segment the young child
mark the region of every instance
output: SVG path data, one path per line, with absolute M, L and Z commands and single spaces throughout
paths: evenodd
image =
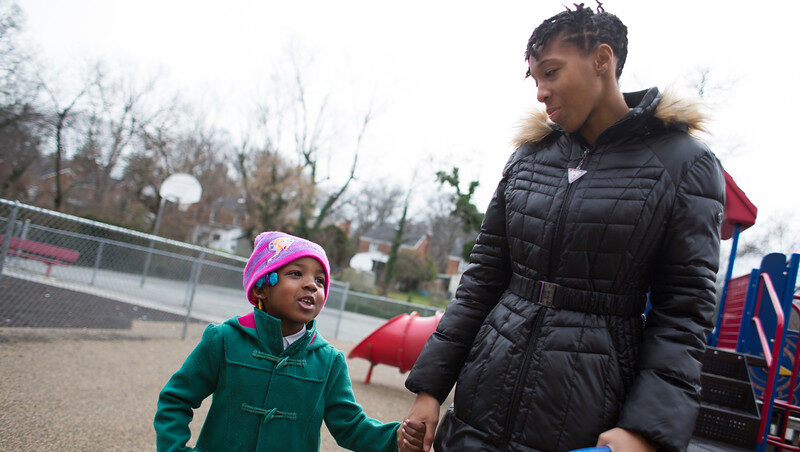
M 159 451 L 190 450 L 185 446 L 190 437 L 189 425 L 193 412 L 209 394 L 213 394 L 212 403 L 196 444 L 197 450 L 318 451 L 320 446 L 320 428 L 323 420 L 339 445 L 352 450 L 377 451 L 414 450 L 410 443 L 421 444 L 424 427 L 419 431 L 407 425 L 400 429 L 397 422 L 384 424 L 366 416 L 354 399 L 344 354 L 331 345 L 316 332 L 314 319 L 320 312 L 327 298 L 329 283 L 329 264 L 324 250 L 315 243 L 280 232 L 265 232 L 256 237 L 254 250 L 244 270 L 243 284 L 248 299 L 256 308 L 245 316 L 232 318 L 220 325 L 211 324 L 205 329 L 200 342 L 161 391 L 154 423 Z

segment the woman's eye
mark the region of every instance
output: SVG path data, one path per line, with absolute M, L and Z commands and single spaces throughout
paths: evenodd
M 551 77 L 556 73 L 557 69 L 552 69 L 547 71 L 546 70 L 545 75 L 547 77 Z

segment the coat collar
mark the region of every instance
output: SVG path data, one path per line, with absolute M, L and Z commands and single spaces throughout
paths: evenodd
M 706 126 L 707 119 L 702 103 L 698 100 L 679 98 L 672 90 L 666 90 L 662 95 L 656 87 L 642 91 L 624 94 L 625 100 L 631 110 L 619 121 L 604 132 L 601 137 L 607 136 L 642 128 L 648 124 L 654 123 L 660 127 L 674 129 L 685 130 L 694 135 L 703 132 L 708 133 Z M 557 125 L 550 121 L 545 111 L 538 107 L 529 114 L 520 122 L 514 142 L 515 148 L 525 145 L 539 142 L 554 132 L 565 133 Z
M 293 355 L 304 349 L 313 349 L 325 346 L 327 342 L 316 330 L 316 321 L 314 320 L 306 324 L 306 333 L 284 350 L 283 345 L 283 338 L 281 328 L 281 321 L 265 312 L 256 308 L 250 313 L 241 317 L 234 317 L 226 322 L 254 338 L 270 352 L 276 355 Z

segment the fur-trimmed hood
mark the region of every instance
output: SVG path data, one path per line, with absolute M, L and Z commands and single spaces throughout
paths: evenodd
M 707 117 L 703 102 L 698 99 L 681 98 L 670 89 L 665 90 L 663 94 L 658 92 L 657 87 L 643 91 L 625 94 L 625 99 L 631 109 L 631 114 L 641 116 L 651 116 L 661 122 L 665 128 L 675 128 L 684 129 L 696 137 L 701 132 L 708 133 L 706 127 Z M 513 141 L 515 149 L 525 144 L 539 142 L 556 130 L 560 130 L 556 124 L 550 121 L 545 110 L 540 108 L 536 108 L 519 122 L 517 133 Z

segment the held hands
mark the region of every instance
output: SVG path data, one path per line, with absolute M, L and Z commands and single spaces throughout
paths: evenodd
M 418 452 L 423 451 L 423 442 L 426 429 L 425 424 L 406 419 L 398 429 L 397 431 L 398 451 L 401 452 Z
M 406 417 L 406 420 L 398 430 L 398 448 L 400 452 L 413 451 L 421 451 L 430 452 L 439 418 L 440 404 L 436 398 L 429 394 L 420 391 Z
M 657 450 L 652 446 L 640 435 L 634 432 L 620 428 L 615 428 L 602 433 L 598 438 L 597 447 L 606 446 L 610 448 L 612 452 L 654 452 Z

